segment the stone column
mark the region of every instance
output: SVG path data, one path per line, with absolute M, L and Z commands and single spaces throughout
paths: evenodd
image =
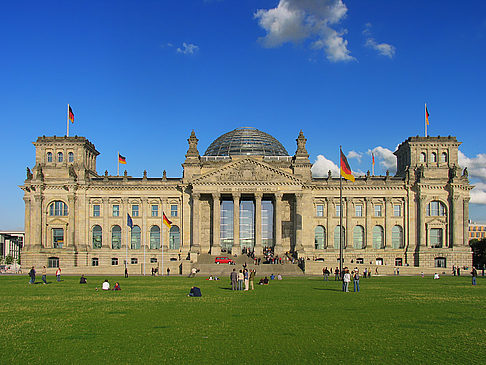
M 102 249 L 106 249 L 111 248 L 111 228 L 109 224 L 109 219 L 110 209 L 109 198 L 103 196 L 101 205 L 102 213 L 101 211 L 103 223 L 102 230 Z M 92 237 L 90 237 L 91 248 L 92 246 Z M 90 214 L 91 216 L 91 211 Z
M 460 236 L 460 232 L 462 231 L 462 225 L 459 220 L 459 215 L 461 212 L 459 208 L 460 196 L 454 194 L 451 198 L 451 205 L 449 211 L 449 219 L 450 235 L 450 240 L 448 246 L 453 247 L 462 243 L 462 240 Z
M 371 225 L 372 217 L 372 208 L 373 210 L 371 198 L 365 198 L 366 211 L 365 214 L 365 240 L 364 244 L 366 249 L 371 249 L 373 248 L 372 235 L 372 229 L 373 229 Z
M 212 255 L 221 255 L 220 232 L 220 193 L 212 193 L 213 207 L 213 222 L 212 220 L 213 232 L 211 252 Z
M 426 232 L 425 221 L 424 217 L 426 216 L 425 201 L 425 196 L 421 195 L 419 197 L 419 201 L 418 208 L 419 210 L 417 218 L 417 224 L 419 235 L 419 240 L 418 244 L 423 247 L 427 247 L 426 240 Z
M 143 250 L 145 245 L 145 247 L 146 251 L 148 249 L 147 244 L 148 241 L 146 232 L 147 228 L 147 215 L 148 211 L 150 208 L 148 203 L 148 199 L 144 197 L 141 201 L 142 219 L 141 236 L 141 244 L 140 249 Z
M 275 253 L 279 255 L 283 254 L 286 250 L 284 248 L 282 244 L 282 220 L 281 213 L 282 207 L 281 209 L 282 203 L 281 205 L 283 194 L 281 193 L 275 193 L 275 204 L 274 208 L 275 222 L 275 245 L 274 249 Z
M 262 255 L 263 251 L 262 242 L 262 201 L 263 193 L 255 193 L 255 245 L 254 250 L 256 255 Z
M 465 198 L 464 200 L 463 213 L 463 224 L 462 239 L 462 243 L 464 246 L 468 246 L 468 242 L 469 238 L 468 239 L 469 233 L 468 235 L 469 229 L 468 225 L 469 215 L 469 204 L 470 198 Z
M 32 244 L 36 246 L 37 249 L 44 247 L 42 243 L 42 233 L 43 229 L 42 228 L 44 224 L 43 215 L 43 211 L 42 202 L 43 198 L 41 194 L 34 195 L 34 219 L 32 240 Z
M 387 197 L 385 199 L 385 217 L 384 238 L 384 247 L 388 249 L 392 249 L 392 232 L 391 217 L 393 213 L 393 209 L 391 199 Z
M 192 228 L 193 232 L 192 247 L 191 251 L 199 253 L 200 252 L 199 233 L 200 228 L 199 224 L 200 218 L 200 193 L 194 193 L 193 192 L 192 197 L 193 212 L 192 210 L 193 217 Z
M 69 217 L 68 221 L 69 223 L 67 227 L 66 237 L 68 237 L 68 231 L 69 233 L 69 239 L 66 246 L 68 246 L 68 245 L 73 248 L 73 250 L 77 251 L 78 247 L 77 248 L 76 235 L 75 219 L 76 215 L 76 197 L 73 193 L 72 195 L 68 196 L 68 209 Z
M 351 208 L 352 207 L 351 200 L 350 198 L 343 198 L 343 201 L 345 205 L 345 209 L 346 210 L 342 209 L 342 212 L 346 211 L 346 215 L 342 218 L 345 218 L 345 224 L 346 228 L 345 235 L 345 248 L 348 249 L 354 249 L 353 245 L 351 227 L 351 219 L 352 215 Z
M 24 238 L 24 248 L 21 250 L 28 251 L 29 251 L 31 247 L 31 240 L 32 234 L 31 227 L 32 229 L 31 216 L 31 199 L 28 197 L 24 196 L 25 210 L 25 220 L 24 227 L 25 231 Z
M 239 231 L 239 225 L 240 221 L 239 216 L 240 196 L 242 196 L 238 193 L 234 193 L 232 194 L 233 198 L 234 209 L 233 216 L 233 242 L 232 253 L 235 254 L 241 254 L 240 238 Z
M 332 206 L 332 198 L 329 198 L 325 197 L 324 200 L 325 200 L 326 208 L 326 241 L 325 243 L 327 248 L 333 249 L 334 248 L 333 235 L 333 231 L 331 225 L 331 220 L 332 210 L 331 212 Z
M 295 250 L 302 254 L 304 250 L 303 243 L 303 236 L 302 232 L 303 226 L 303 217 L 302 200 L 303 194 L 298 192 L 295 196 L 295 211 L 296 215 L 294 224 L 295 234 Z

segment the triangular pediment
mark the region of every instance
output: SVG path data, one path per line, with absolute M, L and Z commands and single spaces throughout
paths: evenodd
M 215 170 L 202 175 L 193 181 L 194 184 L 201 184 L 214 183 L 223 184 L 228 183 L 232 184 L 236 183 L 243 184 L 253 184 L 257 183 L 268 184 L 286 184 L 299 185 L 303 184 L 303 181 L 289 173 L 286 172 L 262 162 L 249 158 L 244 158 L 244 159 L 229 163 L 221 168 Z

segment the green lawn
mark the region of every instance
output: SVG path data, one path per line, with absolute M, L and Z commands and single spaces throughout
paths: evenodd
M 0 363 L 60 364 L 73 363 L 85 364 L 106 363 L 272 364 L 373 363 L 428 363 L 447 364 L 484 363 L 486 359 L 486 280 L 481 277 L 474 288 L 469 277 L 444 277 L 437 281 L 429 277 L 377 277 L 361 280 L 361 293 L 342 293 L 338 282 L 325 282 L 320 278 L 286 278 L 282 281 L 273 281 L 267 286 L 256 286 L 253 292 L 234 292 L 229 289 L 228 281 L 207 281 L 201 278 L 151 277 L 110 278 L 110 282 L 119 281 L 123 290 L 119 292 L 95 291 L 95 286 L 100 287 L 104 277 L 88 277 L 88 285 L 79 285 L 79 277 L 66 277 L 59 283 L 51 276 L 49 285 L 28 285 L 28 276 L 0 277 L 0 329 L 2 333 L 0 349 Z M 190 298 L 186 296 L 193 284 L 202 288 L 203 298 Z

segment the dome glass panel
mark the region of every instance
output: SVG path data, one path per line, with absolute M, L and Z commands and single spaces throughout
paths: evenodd
M 271 156 L 288 156 L 288 153 L 279 141 L 270 135 L 254 128 L 245 127 L 236 129 L 221 136 L 214 140 L 205 152 L 204 156 L 217 156 L 248 155 Z

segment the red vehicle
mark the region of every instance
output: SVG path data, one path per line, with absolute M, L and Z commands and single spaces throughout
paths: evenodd
M 227 257 L 216 257 L 215 259 L 215 263 L 218 264 L 222 264 L 220 263 L 227 264 L 234 264 L 234 262 L 231 258 Z

